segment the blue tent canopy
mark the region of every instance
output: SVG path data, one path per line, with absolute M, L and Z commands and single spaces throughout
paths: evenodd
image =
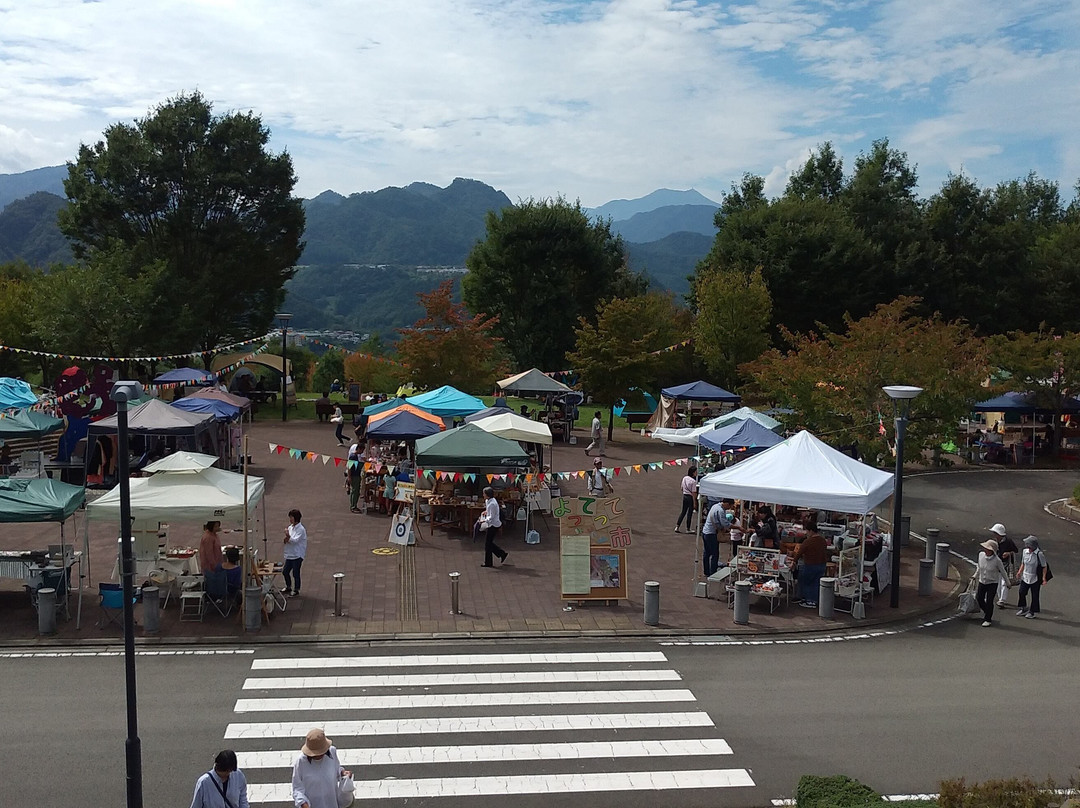
M 395 397 L 376 404 L 372 404 L 364 407 L 363 413 L 368 416 L 374 415 L 384 411 L 392 409 L 402 405 L 408 403 L 404 398 Z
M 698 440 L 700 445 L 716 451 L 743 450 L 754 453 L 783 442 L 784 438 L 752 419 L 747 419 L 699 435 Z
M 388 415 L 368 426 L 365 434 L 367 438 L 383 440 L 413 440 L 436 434 L 443 430 L 442 426 L 406 410 Z
M 24 409 L 15 412 L 0 419 L 0 439 L 11 439 L 26 438 L 40 440 L 47 435 L 62 429 L 64 425 L 63 419 L 58 419 L 40 412 Z
M 211 382 L 216 378 L 214 374 L 208 371 L 185 367 L 167 371 L 154 378 L 153 382 L 157 384 L 172 383 L 188 383 L 193 384 Z
M 477 412 L 485 408 L 484 404 L 480 399 L 462 392 L 451 386 L 446 385 L 429 392 L 407 398 L 408 403 L 426 410 L 441 417 L 464 416 Z
M 172 406 L 188 412 L 212 414 L 217 421 L 229 421 L 238 418 L 242 413 L 242 408 L 236 406 L 220 400 L 195 397 L 185 397 L 173 402 Z
M 662 395 L 672 399 L 709 402 L 731 402 L 736 403 L 741 401 L 741 397 L 724 389 L 700 380 L 691 383 L 663 389 Z
M 972 412 L 1002 412 L 1028 414 L 1054 414 L 1056 410 L 1037 405 L 1034 393 L 1008 392 L 972 405 Z M 1080 413 L 1080 400 L 1070 398 L 1063 401 L 1061 412 L 1066 413 Z
M 27 382 L 3 376 L 0 380 L 0 409 L 23 408 L 31 406 L 38 403 L 38 399 Z

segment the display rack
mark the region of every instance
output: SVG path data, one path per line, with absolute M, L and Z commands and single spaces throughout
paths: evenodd
M 856 602 L 867 601 L 872 604 L 873 600 L 873 589 L 867 585 L 866 572 L 866 564 L 862 559 L 863 548 L 859 545 L 842 550 L 839 554 L 837 562 L 836 598 L 848 601 L 848 608 L 837 605 L 836 610 L 851 613 Z M 860 578 L 863 583 L 860 587 Z
M 791 571 L 787 555 L 778 550 L 753 547 L 740 547 L 732 562 L 735 572 L 734 578 L 729 578 L 727 589 L 729 608 L 733 605 L 736 582 L 745 580 L 751 583 L 750 593 L 769 600 L 770 615 L 780 603 L 788 604 L 792 584 Z

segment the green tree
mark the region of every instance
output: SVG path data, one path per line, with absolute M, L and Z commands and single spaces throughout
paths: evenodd
M 311 389 L 317 392 L 329 391 L 334 380 L 343 380 L 345 376 L 344 363 L 344 355 L 341 351 L 334 349 L 329 349 L 319 357 L 312 372 Z
M 574 329 L 580 318 L 593 323 L 598 304 L 613 297 L 644 293 L 646 281 L 628 270 L 622 239 L 611 232 L 611 222 L 592 222 L 578 202 L 572 205 L 560 198 L 553 200 L 529 200 L 487 215 L 487 237 L 473 248 L 466 261 L 469 272 L 462 280 L 462 298 L 471 312 L 498 319 L 492 331 L 503 340 L 518 368 L 561 369 L 567 352 L 574 346 Z
M 0 345 L 22 349 L 39 350 L 43 347 L 34 332 L 37 296 L 34 291 L 36 277 L 24 262 L 0 265 Z M 43 361 L 35 362 L 31 355 L 12 351 L 0 350 L 0 375 L 14 377 L 24 376 L 31 368 L 41 370 L 45 375 L 47 366 Z
M 267 152 L 269 133 L 258 116 L 246 112 L 214 117 L 210 103 L 196 93 L 170 99 L 133 125 L 118 123 L 107 128 L 104 139 L 93 146 L 81 145 L 76 163 L 70 163 L 65 188 L 70 204 L 59 215 L 60 228 L 71 240 L 77 258 L 90 259 L 124 245 L 130 260 L 128 271 L 133 280 L 160 261 L 166 270 L 157 277 L 153 308 L 141 312 L 143 349 L 173 351 L 178 347 L 195 346 L 208 351 L 224 339 L 244 337 L 267 331 L 301 250 L 304 215 L 301 200 L 291 195 L 296 181 L 290 155 Z
M 830 141 L 820 145 L 815 153 L 811 154 L 802 168 L 790 176 L 784 196 L 799 199 L 817 198 L 832 201 L 838 199 L 844 189 L 843 161 L 834 151 Z
M 581 387 L 592 395 L 596 401 L 611 407 L 619 400 L 626 397 L 632 387 L 649 388 L 656 377 L 663 355 L 653 353 L 684 339 L 689 327 L 689 313 L 675 305 L 671 296 L 655 292 L 627 298 L 615 298 L 601 305 L 594 323 L 583 317 L 579 319 L 575 349 L 567 356 L 567 360 L 578 373 Z M 608 441 L 613 436 L 613 415 L 609 414 Z
M 748 273 L 741 270 L 721 268 L 699 275 L 695 289 L 695 299 L 698 307 L 693 329 L 696 353 L 703 358 L 710 372 L 722 385 L 736 390 L 741 382 L 737 369 L 740 365 L 758 358 L 769 347 L 769 328 L 772 312 L 772 299 L 759 267 Z
M 400 330 L 401 336 L 397 344 L 398 353 L 406 367 L 412 382 L 421 388 L 432 388 L 448 384 L 468 393 L 487 393 L 506 368 L 501 340 L 494 334 L 496 319 L 478 314 L 471 317 L 463 305 L 452 301 L 453 281 L 447 280 L 430 293 L 417 293 L 426 314 L 411 327 Z

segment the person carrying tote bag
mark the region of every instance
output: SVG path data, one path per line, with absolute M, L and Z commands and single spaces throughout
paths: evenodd
M 1053 577 L 1049 565 L 1036 537 L 1030 535 L 1023 540 L 1024 548 L 1016 578 L 1020 583 L 1017 615 L 1029 619 L 1035 619 L 1041 608 L 1040 600 L 1041 588 Z M 1029 593 L 1031 597 L 1031 606 L 1027 606 Z

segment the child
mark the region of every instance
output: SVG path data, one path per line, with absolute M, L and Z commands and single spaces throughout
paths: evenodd
M 383 484 L 383 496 L 385 512 L 389 515 L 393 515 L 397 508 L 397 504 L 394 499 L 396 491 L 397 480 L 395 476 L 387 469 L 384 474 L 382 482 Z

